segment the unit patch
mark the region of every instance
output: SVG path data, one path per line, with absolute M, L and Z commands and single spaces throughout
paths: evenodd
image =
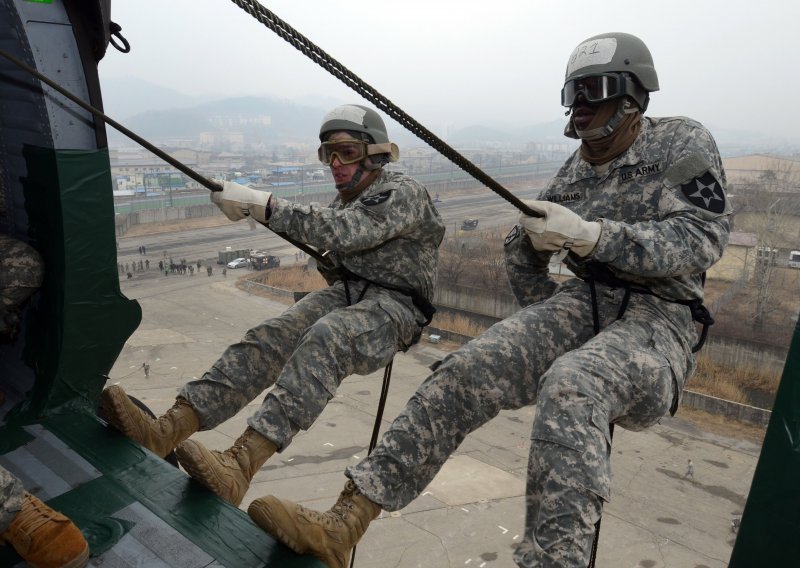
M 726 204 L 724 191 L 719 183 L 716 179 L 709 171 L 701 175 L 680 186 L 683 194 L 691 204 L 699 208 L 710 211 L 713 213 L 720 213 L 724 212 Z
M 521 234 L 521 230 L 520 225 L 514 225 L 509 233 L 505 239 L 504 246 L 508 245 L 516 239 Z
M 660 162 L 652 164 L 628 167 L 620 169 L 620 182 L 630 181 L 631 180 L 640 177 L 652 175 L 662 172 L 662 164 Z
M 373 206 L 378 205 L 388 200 L 391 194 L 391 190 L 388 190 L 381 193 L 373 195 L 368 196 L 361 199 L 361 203 L 367 206 Z

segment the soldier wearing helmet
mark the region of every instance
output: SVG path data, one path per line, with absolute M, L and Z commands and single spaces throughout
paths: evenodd
M 230 346 L 200 379 L 186 383 L 169 412 L 154 421 L 132 404 L 120 386 L 108 387 L 101 395 L 100 415 L 128 436 L 163 457 L 175 449 L 182 467 L 195 479 L 232 504 L 239 505 L 255 473 L 273 454 L 286 448 L 299 431 L 310 428 L 345 377 L 355 373 L 365 375 L 387 366 L 398 350 L 405 351 L 417 340 L 433 314 L 432 301 L 440 243 L 446 229 L 424 186 L 404 174 L 385 170 L 382 166 L 397 159 L 398 147 L 389 141 L 383 120 L 374 110 L 358 105 L 343 105 L 325 114 L 320 131 L 319 159 L 331 168 L 339 193 L 329 206 L 296 204 L 263 191 L 228 182 L 211 198 L 233 222 L 249 217 L 297 241 L 317 248 L 331 264 L 322 270 L 330 286 L 307 295 L 281 315 L 251 328 L 240 342 Z M 199 430 L 210 430 L 233 416 L 268 387 L 272 387 L 258 410 L 248 420 L 248 427 L 232 447 L 224 451 L 209 450 L 189 436 Z
M 445 358 L 417 390 L 368 458 L 346 469 L 346 489 L 333 509 L 320 514 L 270 495 L 253 501 L 248 512 L 259 525 L 299 552 L 309 552 L 339 568 L 379 510 L 397 511 L 418 497 L 466 436 L 502 411 L 536 404 L 527 470 L 525 531 L 513 559 L 522 567 L 586 567 L 603 502 L 611 499 L 610 451 L 612 423 L 634 431 L 646 428 L 677 409 L 684 383 L 695 367 L 694 348 L 702 342 L 694 318 L 708 320 L 702 306 L 704 272 L 720 258 L 728 242 L 730 209 L 724 190 L 726 181 L 717 147 L 710 133 L 700 123 L 683 117 L 645 118 L 649 94 L 659 87 L 651 55 L 641 40 L 629 34 L 611 33 L 595 36 L 581 43 L 570 56 L 561 100 L 571 113 L 566 135 L 579 137 L 582 143 L 535 200 L 526 203 L 539 217 L 522 216 L 505 240 L 506 261 L 510 284 L 523 308 Z M 575 277 L 559 283 L 550 278 L 548 267 L 555 254 L 562 254 Z

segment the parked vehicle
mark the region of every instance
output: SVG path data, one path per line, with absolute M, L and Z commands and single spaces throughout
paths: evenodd
M 463 230 L 473 230 L 477 228 L 479 221 L 477 218 L 468 218 L 463 221 L 461 228 Z
M 227 266 L 228 268 L 235 269 L 243 267 L 247 267 L 249 264 L 249 260 L 245 258 L 236 258 L 228 263 Z
M 800 250 L 792 250 L 789 255 L 788 266 L 792 268 L 796 268 L 800 269 Z

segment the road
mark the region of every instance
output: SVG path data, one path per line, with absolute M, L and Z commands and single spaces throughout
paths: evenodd
M 252 228 L 245 221 L 208 228 L 185 230 L 130 237 L 119 238 L 118 261 L 124 264 L 148 258 L 151 263 L 151 270 L 161 260 L 172 258 L 177 261 L 184 258 L 192 264 L 201 259 L 204 264 L 208 262 L 216 263 L 218 252 L 226 247 L 234 249 L 259 249 L 281 258 L 282 265 L 294 262 L 297 249 L 265 228 L 257 225 Z M 516 221 L 518 213 L 512 205 L 486 188 L 485 190 L 461 195 L 443 195 L 436 205 L 447 229 L 447 235 L 459 234 L 462 221 L 466 218 L 479 218 L 478 230 L 498 231 L 504 236 Z M 524 199 L 534 197 L 537 189 L 514 192 L 517 196 Z M 139 246 L 144 246 L 147 254 L 143 257 L 138 253 Z

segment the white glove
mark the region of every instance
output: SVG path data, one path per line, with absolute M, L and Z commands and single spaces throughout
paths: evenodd
M 223 186 L 223 192 L 211 192 L 211 201 L 216 204 L 230 221 L 238 221 L 249 216 L 260 222 L 265 222 L 268 218 L 270 211 L 269 203 L 272 193 L 252 189 L 233 182 L 224 181 Z
M 584 221 L 580 216 L 563 206 L 546 201 L 539 201 L 527 200 L 523 202 L 534 211 L 541 213 L 543 217 L 533 217 L 520 213 L 519 222 L 523 227 L 528 235 L 534 248 L 540 251 L 559 251 L 563 249 L 571 250 L 581 257 L 585 257 L 591 253 L 596 245 L 601 233 L 601 223 L 594 221 Z

